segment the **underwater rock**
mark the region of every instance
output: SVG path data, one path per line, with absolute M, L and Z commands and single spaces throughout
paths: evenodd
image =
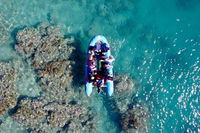
M 46 113 L 43 109 L 43 108 L 45 104 L 41 100 L 35 99 L 32 100 L 28 98 L 21 100 L 18 105 L 18 107 L 16 111 L 12 116 L 14 119 L 15 120 L 23 125 L 31 127 L 38 127 L 40 123 L 44 122 L 46 118 Z
M 80 131 L 81 132 L 94 131 L 96 127 L 96 123 L 95 121 L 93 112 L 82 106 L 78 104 L 65 104 L 51 103 L 44 107 L 44 110 L 48 112 L 47 121 L 50 125 L 58 127 L 62 127 L 64 131 L 65 130 L 69 132 L 71 131 L 76 132 Z
M 116 75 L 114 79 L 115 91 L 116 94 L 122 94 L 130 92 L 134 90 L 135 88 L 133 80 L 127 75 Z
M 137 89 L 135 85 L 135 82 L 127 75 L 116 75 L 114 79 L 115 91 L 115 95 L 113 97 L 115 102 L 111 102 L 111 106 L 113 106 L 112 108 L 116 110 L 120 110 L 118 111 L 123 112 L 127 110 L 128 108 L 128 104 L 130 104 L 131 100 L 131 98 L 133 94 L 136 90 Z M 113 104 L 114 103 L 116 104 Z
M 26 28 L 18 32 L 16 37 L 17 43 L 15 46 L 16 51 L 27 61 L 37 73 L 37 80 L 44 93 L 42 95 L 45 100 L 49 102 L 53 102 L 57 101 L 58 102 L 69 101 L 68 98 L 72 96 L 73 90 L 71 84 L 73 78 L 72 71 L 72 66 L 75 62 L 70 57 L 75 48 L 71 44 L 75 43 L 75 38 L 71 37 L 65 39 L 63 34 L 59 28 L 59 27 L 42 24 L 36 28 Z
M 135 130 L 139 131 L 140 132 L 141 132 L 147 129 L 147 124 L 148 118 L 149 116 L 147 112 L 147 108 L 141 105 L 137 104 L 132 107 L 132 108 L 127 110 L 124 114 L 122 114 L 120 125 L 121 125 L 122 129 L 128 132 L 133 132 Z
M 6 114 L 8 110 L 8 109 L 13 108 L 16 104 L 17 99 L 18 95 L 16 91 L 16 86 L 15 81 L 16 83 L 16 77 L 17 73 L 14 68 L 12 63 L 10 61 L 9 63 L 5 62 L 0 62 L 0 93 L 0 114 Z

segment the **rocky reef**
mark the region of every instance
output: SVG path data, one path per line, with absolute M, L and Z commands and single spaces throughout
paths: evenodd
M 8 109 L 13 108 L 16 104 L 17 99 L 18 95 L 18 93 L 16 91 L 16 82 L 15 84 L 16 78 L 17 73 L 14 68 L 12 62 L 0 62 L 0 93 L 0 114 L 6 114 L 8 110 Z

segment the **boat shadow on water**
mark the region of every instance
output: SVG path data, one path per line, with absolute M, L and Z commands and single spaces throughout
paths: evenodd
M 85 71 L 86 52 L 83 52 L 81 48 L 82 43 L 75 35 L 75 39 L 74 43 L 70 44 L 75 48 L 71 55 L 70 54 L 69 60 L 74 61 L 74 64 L 72 64 L 72 71 L 73 75 L 72 86 L 76 87 L 80 87 L 84 85 Z M 66 38 L 70 36 L 65 36 L 65 38 Z M 76 89 L 75 91 L 77 91 Z

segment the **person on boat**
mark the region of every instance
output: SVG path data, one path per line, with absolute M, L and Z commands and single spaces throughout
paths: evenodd
M 103 52 L 107 52 L 109 50 L 109 46 L 108 48 L 106 43 L 102 43 L 101 46 L 101 51 Z
M 98 41 L 95 46 L 95 51 L 96 55 L 101 55 L 103 51 L 103 53 L 106 53 L 109 49 L 106 44 L 106 43 L 101 42 L 103 41 Z
M 96 79 L 95 78 L 94 72 L 97 70 L 96 65 L 95 52 L 94 54 L 95 48 L 96 47 L 91 46 L 89 47 L 88 56 L 88 78 L 89 82 L 92 82 Z
M 110 71 L 112 67 L 111 62 L 106 61 L 102 61 L 101 64 L 101 68 L 100 73 L 104 81 L 105 84 L 108 80 L 112 80 L 111 81 L 113 80 L 113 76 L 112 76 Z M 112 60 L 113 62 L 113 59 Z
M 97 41 L 99 42 L 96 42 L 95 48 L 95 52 L 99 53 L 100 51 L 101 53 L 101 46 L 102 42 L 101 41 Z
M 90 69 L 91 67 L 92 72 L 96 67 L 96 61 L 95 54 L 93 50 L 91 50 L 89 51 L 88 60 L 88 65 Z
M 98 53 L 98 59 L 101 61 L 105 60 L 107 58 L 106 53 L 108 52 L 109 48 L 110 47 L 107 47 L 106 43 L 102 43 L 101 46 L 101 52 Z
M 96 71 L 95 75 L 95 79 L 93 83 L 93 86 L 97 86 L 97 90 L 99 94 L 102 90 L 101 87 L 103 87 L 104 83 L 104 76 L 98 71 L 99 72 Z
M 106 81 L 108 76 L 110 72 L 109 73 L 110 70 L 113 66 L 110 64 L 114 61 L 114 57 L 112 56 L 108 56 L 110 57 L 105 58 L 107 59 L 101 60 L 101 72 L 104 76 L 105 77 L 105 81 Z
M 88 60 L 93 60 L 95 57 L 95 47 L 91 46 L 89 47 L 88 56 Z
M 104 60 L 108 62 L 111 63 L 115 60 L 113 56 L 111 54 L 109 57 Z
M 101 68 L 100 72 L 104 80 L 105 82 L 107 78 L 107 77 L 109 74 L 109 69 L 111 66 L 109 63 L 104 61 L 105 62 L 101 62 Z
M 92 46 L 89 47 L 88 58 L 88 65 L 92 72 L 97 69 L 96 66 L 96 60 L 94 50 L 95 48 Z
M 90 46 L 89 49 L 88 53 L 91 54 L 90 52 L 95 51 L 95 46 Z
M 90 81 L 94 81 L 95 79 L 95 77 L 97 69 L 96 64 L 96 60 L 88 60 L 88 71 L 89 77 L 88 77 Z
M 106 81 L 108 80 L 113 81 L 113 77 L 109 75 L 108 74 Z
M 96 68 L 92 69 L 93 68 L 88 67 L 88 78 L 89 82 L 94 82 L 92 83 L 96 82 L 97 69 Z
M 91 46 L 89 47 L 89 51 L 94 51 L 95 55 L 98 55 L 101 50 L 101 43 L 103 42 L 99 41 L 95 43 L 95 46 Z
M 106 57 L 107 58 L 106 54 L 107 53 L 102 51 L 99 55 L 98 58 L 99 61 L 105 61 Z

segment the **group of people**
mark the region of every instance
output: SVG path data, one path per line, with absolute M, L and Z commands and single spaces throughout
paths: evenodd
M 106 56 L 106 53 L 109 49 L 109 47 L 107 47 L 106 43 L 104 43 L 100 41 L 98 41 L 95 46 L 91 46 L 89 47 L 88 56 L 88 80 L 93 83 L 93 86 L 97 86 L 98 92 L 99 94 L 102 90 L 101 87 L 104 87 L 107 80 L 113 80 L 113 76 L 109 71 L 110 68 L 112 67 L 111 64 L 114 60 L 113 56 Z

